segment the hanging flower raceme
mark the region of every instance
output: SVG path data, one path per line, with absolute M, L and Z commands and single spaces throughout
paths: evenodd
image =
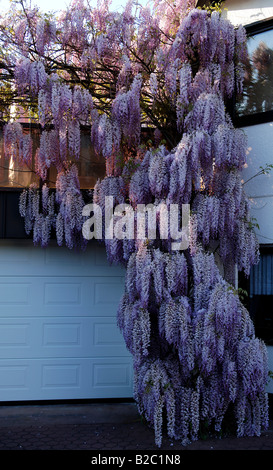
M 79 184 L 77 167 L 73 165 L 66 170 L 59 173 L 56 182 L 56 201 L 59 206 L 58 217 L 58 223 L 56 229 L 58 232 L 57 240 L 59 245 L 65 243 L 70 249 L 76 246 L 86 245 L 86 242 L 83 238 L 81 232 L 84 220 L 82 213 L 84 205 L 84 201 L 80 189 L 80 184 Z
M 139 74 L 135 76 L 129 91 L 125 91 L 121 90 L 117 95 L 113 102 L 112 109 L 112 118 L 117 122 L 122 133 L 130 145 L 139 143 L 140 135 L 141 116 L 140 103 L 140 96 L 142 81 L 141 75 Z
M 91 140 L 94 146 L 95 150 L 98 154 L 102 154 L 105 158 L 109 158 L 112 154 L 113 148 L 113 129 L 112 124 L 110 120 L 106 114 L 101 114 L 96 120 L 93 124 L 91 131 Z
M 25 220 L 25 227 L 27 235 L 33 230 L 33 239 L 35 244 L 45 247 L 49 244 L 53 230 L 56 235 L 57 242 L 60 246 L 64 244 L 70 249 L 76 246 L 86 247 L 86 240 L 83 239 L 82 232 L 82 227 L 84 220 L 82 213 L 84 202 L 79 186 L 77 170 L 74 164 L 68 170 L 59 172 L 56 184 L 56 192 L 49 189 L 45 182 L 41 190 L 35 185 L 31 185 L 29 189 L 24 189 L 20 196 L 20 214 Z
M 30 134 L 24 134 L 23 129 L 20 123 L 16 122 L 10 122 L 5 125 L 4 130 L 4 152 L 6 158 L 12 158 L 22 165 L 31 165 L 32 159 L 32 139 Z
M 139 204 L 147 204 L 152 201 L 152 195 L 150 190 L 149 177 L 148 169 L 145 165 L 141 165 L 133 174 L 130 180 L 129 189 L 129 198 L 131 203 L 135 208 Z
M 169 183 L 169 170 L 166 157 L 168 153 L 163 145 L 150 157 L 150 162 L 148 175 L 149 181 L 150 190 L 154 197 L 158 199 L 164 199 L 168 193 Z
M 88 90 L 76 86 L 73 91 L 72 118 L 76 119 L 84 124 L 89 122 L 89 118 L 93 109 L 93 101 L 92 96 Z
M 174 384 L 179 382 L 179 367 L 175 369 L 173 361 L 163 361 L 159 359 L 152 359 L 148 358 L 142 365 L 140 369 L 136 372 L 135 379 L 135 395 L 140 412 L 155 429 L 155 442 L 160 447 L 162 442 L 163 412 L 166 409 L 168 432 L 170 437 L 175 437 L 175 421 L 176 403 L 174 391 Z
M 162 303 L 159 312 L 159 333 L 166 339 L 167 343 L 176 349 L 181 366 L 181 378 L 186 379 L 184 378 L 189 377 L 192 371 L 195 366 L 194 353 L 191 328 L 191 308 L 187 297 L 179 296 L 181 297 L 173 298 Z
M 20 89 L 23 93 L 28 86 L 30 91 L 33 95 L 38 94 L 39 90 L 44 88 L 47 82 L 48 76 L 45 70 L 44 64 L 40 61 L 31 61 L 27 57 L 18 62 L 14 72 L 18 88 Z
M 44 247 L 48 246 L 51 238 L 52 231 L 55 227 L 56 218 L 55 209 L 55 196 L 53 192 L 50 192 L 48 186 L 44 184 L 41 191 L 35 185 L 31 185 L 28 190 L 24 189 L 20 196 L 20 202 L 19 206 L 20 214 L 25 220 L 25 229 L 27 234 L 30 234 L 33 230 L 33 240 L 35 245 L 40 245 Z
M 62 168 L 60 156 L 60 151 L 59 136 L 56 130 L 53 129 L 49 131 L 44 130 L 41 134 L 40 141 L 40 145 L 36 152 L 35 157 L 35 165 L 37 174 L 45 181 L 48 176 L 48 171 L 50 167 L 54 165 L 58 168 Z
M 243 78 L 242 73 L 242 69 L 238 63 L 244 63 L 246 56 L 246 35 L 243 28 L 234 29 L 233 25 L 221 17 L 219 13 L 215 11 L 210 15 L 206 10 L 193 10 L 181 23 L 177 34 L 172 46 L 171 54 L 174 60 L 178 58 L 184 62 L 190 62 L 195 60 L 193 51 L 198 51 L 198 55 L 200 63 L 200 67 L 208 68 L 212 64 L 218 64 L 220 68 L 220 84 L 221 92 L 228 97 L 232 96 L 233 91 L 235 87 L 235 73 L 237 91 L 241 91 Z
M 189 156 L 191 148 L 191 141 L 189 135 L 185 135 L 172 154 L 171 164 L 170 169 L 170 177 L 169 192 L 168 196 L 169 200 L 173 203 L 189 203 L 191 198 L 192 192 L 192 169 L 190 163 Z
M 227 165 L 241 169 L 246 161 L 246 137 L 243 131 L 239 129 L 235 129 L 228 123 L 221 123 L 217 128 L 212 136 L 212 149 L 214 157 L 215 164 L 217 167 Z
M 42 17 L 38 19 L 36 27 L 36 48 L 39 55 L 43 56 L 45 51 L 45 47 L 52 41 L 56 40 L 56 24 L 51 20 Z

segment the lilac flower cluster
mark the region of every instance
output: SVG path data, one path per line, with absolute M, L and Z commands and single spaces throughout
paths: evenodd
M 84 205 L 84 201 L 80 189 L 76 165 L 72 165 L 69 169 L 58 173 L 56 185 L 56 191 L 51 191 L 45 182 L 41 190 L 35 185 L 31 185 L 28 189 L 24 189 L 20 196 L 19 210 L 21 215 L 25 220 L 25 228 L 27 235 L 33 231 L 33 241 L 35 245 L 48 246 L 50 242 L 52 231 L 56 233 L 57 244 L 60 246 L 64 244 L 70 249 L 74 247 L 79 247 L 84 248 L 86 245 L 86 241 L 83 237 L 81 232 L 84 219 L 82 212 Z
M 123 137 L 129 146 L 138 145 L 140 141 L 141 121 L 140 94 L 142 82 L 141 74 L 137 73 L 128 91 L 125 86 L 119 90 L 112 104 L 111 119 L 105 114 L 98 115 L 98 113 L 92 115 L 94 119 L 91 134 L 91 139 L 96 151 L 103 154 L 107 158 L 112 157 L 113 151 L 117 151 L 121 143 Z
M 42 56 L 44 55 L 46 47 L 50 42 L 55 40 L 56 36 L 56 25 L 52 20 L 48 18 L 45 20 L 46 19 L 42 17 L 38 19 L 36 26 L 36 49 L 39 55 Z
M 41 88 L 43 88 L 46 84 L 48 76 L 47 76 L 43 62 L 39 61 L 32 61 L 28 58 L 23 58 L 16 64 L 15 71 L 15 77 L 17 86 L 20 91 L 23 92 L 29 87 L 30 90 L 33 95 L 37 94 Z
M 134 359 L 135 373 L 135 394 L 140 411 L 154 427 L 156 444 L 160 446 L 162 441 L 162 419 L 164 407 L 166 411 L 169 436 L 179 439 L 186 443 L 199 437 L 200 427 L 206 421 L 216 432 L 220 431 L 228 409 L 233 409 L 233 419 L 237 426 L 237 436 L 260 435 L 261 430 L 268 425 L 268 405 L 265 390 L 268 375 L 267 364 L 267 352 L 264 343 L 255 336 L 252 320 L 231 285 L 223 279 L 216 265 L 212 254 L 207 254 L 200 248 L 193 258 L 194 291 L 192 301 L 187 284 L 189 267 L 184 253 L 168 254 L 142 246 L 137 253 L 131 255 L 127 267 L 125 290 L 118 312 L 118 323 L 124 335 L 126 344 Z M 241 410 L 243 396 L 246 404 Z M 249 414 L 246 420 L 246 408 Z
M 193 11 L 182 23 L 173 47 L 175 69 L 166 73 L 166 85 L 172 100 L 175 93 L 174 76 L 180 72 L 180 87 L 176 105 L 179 130 L 184 132 L 180 142 L 170 153 L 163 145 L 155 151 L 148 151 L 132 176 L 126 196 L 133 205 L 164 202 L 171 203 L 192 202 L 191 226 L 194 233 L 189 253 L 172 253 L 168 244 L 148 241 L 135 245 L 129 257 L 125 257 L 122 245 L 111 253 L 110 260 L 116 258 L 127 265 L 125 292 L 118 311 L 118 323 L 134 360 L 135 376 L 135 395 L 140 411 L 154 427 L 156 443 L 160 446 L 162 441 L 163 415 L 166 410 L 168 435 L 186 442 L 199 438 L 200 429 L 205 421 L 216 433 L 221 430 L 227 415 L 231 409 L 238 436 L 257 435 L 268 425 L 268 406 L 265 388 L 268 373 L 266 347 L 255 335 L 253 323 L 233 287 L 223 276 L 222 271 L 235 268 L 236 264 L 248 274 L 251 266 L 258 261 L 258 244 L 250 223 L 248 202 L 241 185 L 240 172 L 245 162 L 246 141 L 242 132 L 234 128 L 225 110 L 224 96 L 230 96 L 235 86 L 242 86 L 235 83 L 234 50 L 243 30 L 236 31 L 215 13 L 209 19 L 207 12 Z M 219 243 L 220 268 L 216 265 L 213 253 L 205 252 L 203 248 L 210 250 L 213 241 Z M 191 66 L 193 49 L 198 49 L 200 64 L 198 72 L 194 74 Z M 151 82 L 152 96 L 157 95 L 154 76 Z M 245 50 L 242 45 L 240 51 L 242 61 Z M 184 63 L 179 71 L 179 59 Z
M 199 239 L 204 246 L 208 247 L 212 240 L 218 240 L 219 246 L 219 252 L 224 263 L 228 263 L 232 259 L 233 263 L 237 264 L 239 271 L 244 270 L 248 276 L 252 265 L 257 263 L 259 259 L 259 247 L 257 238 L 251 226 L 248 201 L 242 187 L 240 174 L 237 170 L 233 170 L 223 176 L 216 172 L 215 177 L 214 193 L 211 195 L 203 193 L 197 194 L 192 204 L 192 209 L 195 213 L 197 218 L 197 231 Z
M 174 60 L 179 59 L 184 62 L 193 62 L 197 56 L 200 64 L 200 69 L 209 68 L 211 64 L 216 64 L 219 71 L 218 77 L 221 94 L 232 95 L 235 82 L 235 73 L 234 56 L 235 50 L 238 55 L 238 62 L 241 63 L 245 60 L 247 53 L 246 54 L 245 32 L 243 28 L 234 29 L 233 25 L 221 17 L 217 10 L 210 15 L 206 10 L 199 10 L 197 9 L 192 11 L 182 20 L 172 47 L 172 56 Z M 236 87 L 240 90 L 244 75 L 237 70 L 236 79 Z
M 56 193 L 56 204 L 60 207 L 54 223 L 47 215 L 41 213 L 34 215 L 30 205 L 24 216 L 27 229 L 33 228 L 34 232 L 35 243 L 41 243 L 45 247 L 48 243 L 52 227 L 56 229 L 58 245 L 64 242 L 70 249 L 80 240 L 84 244 L 81 232 L 83 220 L 81 214 L 83 202 L 75 166 L 67 170 L 67 162 L 71 160 L 78 160 L 80 155 L 81 125 L 88 121 L 93 108 L 93 101 L 89 92 L 77 86 L 73 89 L 62 83 L 56 74 L 47 75 L 43 62 L 25 58 L 16 64 L 15 75 L 19 90 L 24 93 L 29 88 L 31 94 L 38 96 L 38 111 L 39 121 L 42 127 L 39 146 L 34 156 L 36 174 L 45 182 L 48 178 L 49 171 L 52 166 L 57 170 Z M 24 135 L 19 123 L 8 123 L 5 128 L 5 152 L 7 156 L 13 156 L 18 159 L 19 163 L 32 163 L 32 140 L 28 134 Z M 42 35 L 42 29 L 51 37 L 54 31 L 50 29 L 50 24 L 37 22 L 37 31 Z M 38 34 L 37 47 L 43 49 L 48 39 L 42 45 L 42 39 Z
M 24 134 L 23 129 L 20 123 L 16 122 L 10 122 L 5 125 L 4 130 L 4 151 L 6 159 L 12 158 L 17 161 L 22 165 L 26 164 L 30 166 L 32 162 L 32 140 L 30 134 Z
M 84 202 L 80 187 L 77 168 L 74 163 L 71 167 L 64 171 L 58 173 L 56 183 L 56 201 L 59 206 L 58 214 L 56 222 L 56 230 L 57 242 L 60 246 L 65 242 L 66 246 L 70 249 L 76 246 L 82 247 L 86 246 L 86 240 L 83 239 L 81 232 L 84 220 L 82 213 L 84 205 Z
M 44 247 L 48 246 L 50 240 L 52 228 L 54 228 L 55 220 L 55 199 L 54 194 L 49 194 L 48 186 L 44 185 L 41 192 L 37 187 L 37 185 L 31 185 L 28 189 L 24 189 L 20 196 L 19 210 L 21 215 L 25 220 L 25 230 L 28 235 L 33 231 L 33 241 L 35 245 L 40 245 Z

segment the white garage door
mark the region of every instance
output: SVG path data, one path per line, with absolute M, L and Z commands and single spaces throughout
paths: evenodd
M 133 384 L 132 360 L 125 346 L 123 338 L 116 325 L 116 314 L 118 303 L 124 289 L 124 270 L 116 266 L 109 266 L 103 246 L 90 242 L 86 252 L 76 252 L 55 246 L 45 249 L 33 246 L 31 241 L 10 241 L 0 241 L 0 401 L 104 398 L 131 397 Z

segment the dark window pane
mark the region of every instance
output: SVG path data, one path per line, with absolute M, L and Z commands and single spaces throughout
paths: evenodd
M 248 49 L 250 61 L 247 66 L 245 77 L 245 82 L 243 94 L 243 98 L 237 103 L 237 115 L 239 116 L 250 115 L 273 110 L 273 30 L 268 30 L 252 36 L 248 40 Z
M 252 267 L 250 278 L 250 297 L 257 295 L 273 295 L 273 255 L 269 254 L 262 254 L 258 265 Z
M 250 314 L 254 322 L 256 335 L 261 338 L 267 343 L 273 345 L 273 295 L 254 295 L 250 300 Z
M 273 254 L 269 253 L 261 253 L 259 264 L 253 267 L 250 274 L 249 295 L 249 309 L 255 325 L 255 329 L 257 336 L 261 338 L 269 344 L 273 344 Z

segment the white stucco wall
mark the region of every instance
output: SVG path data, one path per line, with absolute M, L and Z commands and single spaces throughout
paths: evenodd
M 243 129 L 247 136 L 248 147 L 247 148 L 247 163 L 242 175 L 244 183 L 244 188 L 251 201 L 251 210 L 252 216 L 256 219 L 260 229 L 256 231 L 260 244 L 266 244 L 273 243 L 273 169 L 267 174 L 263 174 L 256 176 L 259 172 L 261 167 L 265 168 L 267 164 L 273 164 L 273 122 L 251 126 L 246 127 Z
M 235 25 L 243 24 L 244 25 L 249 24 L 266 19 L 267 18 L 273 17 L 273 5 L 272 0 L 226 0 L 224 4 L 224 9 L 223 15 L 226 17 Z
M 256 230 L 260 244 L 266 244 L 273 243 L 273 169 L 267 174 L 262 174 L 255 176 L 260 171 L 260 167 L 266 167 L 267 164 L 273 164 L 273 122 L 262 124 L 246 127 L 243 129 L 247 136 L 248 143 L 247 154 L 247 164 L 242 174 L 245 191 L 249 195 L 251 204 L 251 213 L 258 223 L 260 228 Z M 270 370 L 273 371 L 273 346 L 267 346 L 268 356 L 268 365 Z M 270 378 L 267 388 L 268 393 L 273 393 L 273 380 Z

